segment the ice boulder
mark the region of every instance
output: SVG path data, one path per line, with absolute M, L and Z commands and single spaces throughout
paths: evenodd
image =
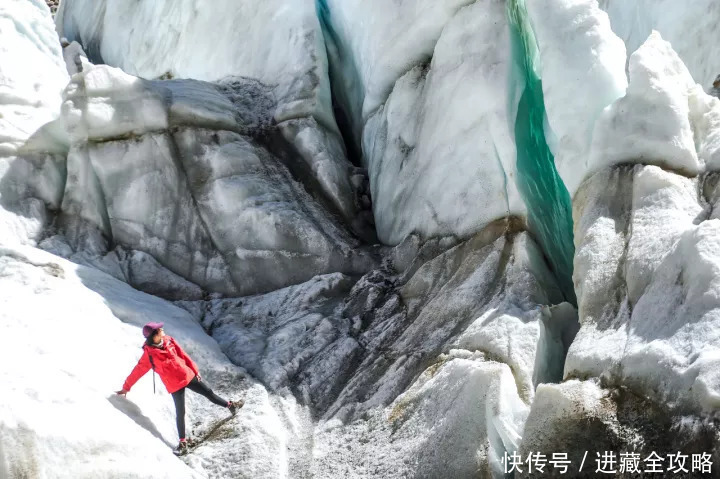
M 236 78 L 217 83 L 188 80 L 146 81 L 127 74 L 118 69 L 87 64 L 83 72 L 75 75 L 66 92 L 63 110 L 72 145 L 68 157 L 68 177 L 62 204 L 62 223 L 73 248 L 104 254 L 112 243 L 152 254 L 163 266 L 207 290 L 227 294 L 251 294 L 301 282 L 317 274 L 336 271 L 351 273 L 363 272 L 373 263 L 368 252 L 356 248 L 360 244 L 345 225 L 329 212 L 322 188 L 305 177 L 312 176 L 306 158 L 295 157 L 291 148 L 283 149 L 283 134 L 272 127 L 272 113 L 275 104 L 270 89 L 255 80 Z
M 60 115 L 62 92 L 69 79 L 63 61 L 60 46 L 47 5 L 42 0 L 8 0 L 0 5 L 0 110 L 0 243 L 33 243 L 41 234 L 43 227 L 51 220 L 50 210 L 58 209 L 65 178 L 64 155 L 67 149 L 62 127 L 55 122 Z

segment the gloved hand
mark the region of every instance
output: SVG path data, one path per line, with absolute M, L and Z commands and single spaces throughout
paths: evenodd
M 124 396 L 129 392 L 126 390 L 122 389 L 118 391 L 116 391 L 117 396 L 118 395 Z

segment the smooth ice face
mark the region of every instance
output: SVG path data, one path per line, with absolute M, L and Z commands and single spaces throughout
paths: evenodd
M 593 132 L 599 116 L 606 107 L 625 94 L 627 79 L 625 72 L 626 53 L 624 44 L 612 31 L 606 14 L 598 8 L 595 0 L 534 0 L 525 2 L 539 52 L 537 69 L 542 81 L 543 96 L 547 114 L 547 127 L 544 135 L 549 137 L 556 167 L 571 197 L 591 169 L 589 154 Z
M 284 0 L 255 1 L 251 0 L 189 0 L 134 3 L 106 0 L 67 0 L 62 2 L 56 17 L 59 35 L 81 42 L 93 63 L 104 63 L 118 67 L 130 74 L 149 79 L 165 76 L 211 81 L 217 81 L 229 76 L 241 76 L 253 78 L 273 86 L 278 103 L 275 118 L 279 121 L 312 115 L 327 128 L 334 129 L 330 97 L 326 55 L 319 23 L 311 0 L 288 3 Z
M 57 209 L 65 179 L 64 155 L 67 149 L 61 125 L 54 121 L 59 117 L 63 89 L 68 81 L 59 43 L 48 8 L 42 0 L 6 0 L 0 7 L 0 243 L 33 243 L 41 234 L 44 226 L 50 219 L 48 208 Z
M 653 30 L 659 31 L 663 38 L 670 42 L 697 82 L 709 90 L 720 71 L 720 59 L 716 54 L 717 26 L 720 21 L 720 6 L 715 0 L 694 0 L 690 2 L 678 2 L 671 0 L 599 0 L 600 7 L 608 13 L 613 31 L 625 42 L 628 52 L 634 51 L 642 45 Z
M 528 222 L 530 230 L 534 232 L 560 282 L 566 299 L 574 303 L 575 295 L 570 282 L 573 253 L 571 207 L 568 191 L 558 173 L 553 154 L 550 149 L 545 131 L 546 115 L 542 84 L 537 72 L 537 41 L 531 26 L 524 0 L 513 0 L 508 6 L 513 57 L 516 74 L 512 80 L 520 91 L 514 128 L 517 156 L 517 185 L 528 210 Z
M 432 0 L 388 2 L 381 0 L 316 0 L 318 13 L 322 23 L 329 54 L 335 91 L 348 118 L 355 142 L 359 143 L 364 124 L 369 118 L 387 99 L 395 83 L 401 76 L 414 67 L 427 62 L 433 55 L 433 50 L 446 24 L 462 7 L 474 3 L 468 0 Z

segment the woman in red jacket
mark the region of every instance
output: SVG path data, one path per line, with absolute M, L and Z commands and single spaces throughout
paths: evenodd
M 234 415 L 243 404 L 242 401 L 228 401 L 219 397 L 206 385 L 202 382 L 196 365 L 173 338 L 164 334 L 163 323 L 150 322 L 143 327 L 143 334 L 146 339 L 142 356 L 126 380 L 121 390 L 116 393 L 124 396 L 139 379 L 152 368 L 160 377 L 175 402 L 177 426 L 180 442 L 175 450 L 176 454 L 181 455 L 187 452 L 187 443 L 185 433 L 185 389 L 189 389 L 204 396 L 217 405 L 228 408 Z

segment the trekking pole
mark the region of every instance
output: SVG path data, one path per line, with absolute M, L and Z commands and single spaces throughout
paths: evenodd
M 148 352 L 148 356 L 153 372 L 153 394 L 156 394 L 155 381 L 155 373 L 154 362 L 151 355 Z

